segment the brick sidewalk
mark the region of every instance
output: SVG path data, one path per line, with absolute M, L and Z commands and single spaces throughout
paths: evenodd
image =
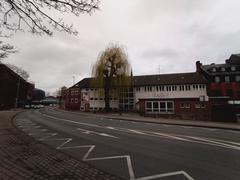
M 99 170 L 83 162 L 76 160 L 69 156 L 36 141 L 32 138 L 26 135 L 15 128 L 12 124 L 11 120 L 13 116 L 18 112 L 14 111 L 0 111 L 0 180 L 28 180 L 32 179 L 37 180 L 44 180 L 48 179 L 55 180 L 61 179 L 68 180 L 82 179 L 93 180 L 104 180 L 121 179 L 109 174 Z

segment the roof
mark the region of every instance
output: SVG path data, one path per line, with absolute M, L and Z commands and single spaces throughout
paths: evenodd
M 193 72 L 189 73 L 185 73 L 167 74 L 147 75 L 137 76 L 133 76 L 133 85 L 136 86 L 141 86 L 160 85 L 171 85 L 190 84 L 206 84 L 207 82 L 207 80 L 197 72 Z M 85 78 L 70 88 L 78 87 L 83 88 L 93 88 L 93 85 L 92 87 L 91 82 L 92 78 Z
M 167 74 L 148 75 L 146 76 L 134 76 L 134 86 L 138 86 L 155 85 L 170 85 L 189 84 L 203 84 L 207 83 L 207 80 L 197 72 L 193 72 L 191 73 L 185 73 Z

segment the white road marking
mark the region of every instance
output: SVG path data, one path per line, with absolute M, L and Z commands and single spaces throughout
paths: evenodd
M 180 171 L 167 173 L 158 174 L 153 176 L 149 176 L 137 178 L 135 176 L 132 164 L 131 158 L 129 155 L 115 156 L 102 157 L 94 158 L 89 158 L 91 152 L 94 150 L 95 146 L 95 145 L 72 146 L 67 146 L 68 143 L 72 141 L 72 138 L 50 139 L 49 138 L 57 135 L 57 133 L 53 133 L 48 136 L 44 138 L 41 139 L 44 140 L 57 140 L 55 141 L 63 140 L 64 142 L 60 144 L 57 148 L 58 149 L 62 149 L 81 148 L 89 148 L 89 149 L 86 153 L 82 159 L 84 161 L 88 161 L 107 160 L 116 159 L 125 158 L 127 162 L 128 171 L 130 179 L 131 180 L 145 180 L 156 179 L 156 178 L 179 175 L 183 175 L 190 180 L 194 180 L 193 178 L 184 171 Z M 104 127 L 100 127 L 114 130 L 126 131 L 138 134 L 141 133 L 139 134 L 145 133 L 138 130 L 126 129 L 122 128 Z M 76 121 L 67 120 L 59 118 L 55 118 L 54 116 L 54 119 L 56 119 L 74 123 L 79 124 L 89 125 L 93 127 L 99 127 L 99 126 L 91 124 L 75 122 Z M 77 128 L 80 129 L 86 131 L 85 129 Z M 87 129 L 87 133 L 89 132 Z
M 239 150 L 239 147 L 221 143 L 217 142 L 211 142 L 208 140 L 203 141 L 203 139 L 207 139 L 205 138 L 201 138 L 191 136 L 177 135 L 161 133 L 148 131 L 139 130 L 129 131 L 129 129 L 123 128 L 114 127 L 104 126 L 94 125 L 96 124 L 83 123 L 65 119 L 59 118 L 52 116 L 46 115 L 41 113 L 42 115 L 50 118 L 59 120 L 72 123 L 89 126 L 93 127 L 104 128 L 130 133 L 137 133 L 133 131 L 137 131 L 145 133 L 141 135 L 153 136 L 157 136 L 169 138 L 178 140 L 186 142 L 198 143 L 203 144 L 215 146 L 226 148 L 234 149 L 235 150 Z M 168 125 L 164 124 L 163 126 L 170 126 L 172 125 Z M 186 139 L 187 138 L 189 139 Z
M 93 134 L 101 136 L 109 137 L 114 138 L 119 138 L 117 137 L 109 134 L 97 132 L 96 131 L 92 131 L 80 128 L 78 128 L 76 129 L 82 132 L 82 133 L 89 134 Z
M 191 176 L 184 171 L 178 171 L 174 172 L 166 173 L 154 175 L 145 177 L 137 178 L 134 180 L 149 180 L 159 178 L 173 176 L 179 175 L 183 175 L 189 180 L 194 180 Z
M 41 129 L 41 131 L 45 132 L 49 130 L 46 129 Z
M 190 180 L 194 180 L 193 178 L 184 171 L 180 171 L 168 173 L 159 174 L 151 176 L 142 177 L 140 178 L 136 178 L 135 175 L 132 164 L 131 158 L 129 155 L 113 156 L 102 157 L 94 158 L 89 158 L 90 155 L 93 150 L 94 150 L 95 146 L 96 145 L 91 145 L 73 146 L 66 146 L 68 143 L 72 141 L 72 138 L 64 138 L 55 140 L 62 140 L 66 141 L 64 142 L 57 147 L 56 149 L 68 149 L 85 148 L 89 148 L 85 155 L 83 156 L 82 160 L 85 161 L 94 161 L 105 160 L 122 159 L 126 159 L 127 163 L 128 171 L 130 179 L 131 180 L 147 180 L 159 178 L 163 177 L 179 175 L 183 175 Z
M 55 136 L 59 133 L 46 133 L 49 134 L 49 135 L 39 139 L 37 140 L 41 141 L 45 141 L 50 138 Z

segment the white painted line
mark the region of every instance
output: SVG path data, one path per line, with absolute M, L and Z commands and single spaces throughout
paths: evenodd
M 159 178 L 173 176 L 179 175 L 183 175 L 189 180 L 194 180 L 191 176 L 184 171 L 178 171 L 174 172 L 166 173 L 154 175 L 145 177 L 137 178 L 134 180 L 149 180 Z
M 61 139 L 55 139 L 58 140 L 67 140 L 64 142 L 55 149 L 61 149 L 63 146 L 73 140 L 71 139 L 73 138 L 65 138 Z
M 121 156 L 111 156 L 107 157 L 93 158 L 89 158 L 88 160 L 86 156 L 85 161 L 89 161 L 104 160 L 108 160 L 117 159 L 126 158 L 127 162 L 128 170 L 130 178 L 130 180 L 134 180 L 135 179 L 135 175 L 134 173 L 131 159 L 129 155 L 125 155 Z
M 41 131 L 45 132 L 49 130 L 46 129 L 41 129 Z
M 41 141 L 45 141 L 50 138 L 55 136 L 59 133 L 48 133 L 49 135 L 39 139 L 37 140 Z
M 97 132 L 96 131 L 92 131 L 80 128 L 77 128 L 77 130 L 78 130 L 85 134 L 89 134 L 89 135 L 93 134 L 101 136 L 115 138 L 119 138 L 117 137 L 109 134 Z
M 40 128 L 42 126 L 32 126 L 35 128 Z
M 141 131 L 129 129 L 126 130 L 130 130 L 128 131 L 138 134 L 146 135 L 146 133 L 141 132 Z
M 161 136 L 162 137 L 170 138 L 182 141 L 194 143 L 203 144 L 214 146 L 222 147 L 224 148 L 228 148 L 236 150 L 239 150 L 239 147 L 233 146 L 228 144 L 224 144 L 217 142 L 209 142 L 198 139 L 197 139 L 194 137 L 181 135 L 165 134 L 156 132 L 158 134 L 154 134 L 155 132 L 138 130 L 136 130 L 144 133 L 148 136 L 152 136 L 157 137 Z M 76 124 L 84 125 L 94 127 L 112 129 L 110 130 L 115 130 L 130 133 L 134 133 L 133 131 L 129 131 L 128 129 L 114 127 L 102 126 L 97 125 L 93 124 L 83 123 L 70 120 L 58 118 L 56 117 L 43 114 L 41 115 L 54 119 L 59 120 Z M 172 125 L 169 125 L 163 124 L 163 126 L 164 126 L 168 127 Z M 184 139 L 187 138 L 189 139 Z

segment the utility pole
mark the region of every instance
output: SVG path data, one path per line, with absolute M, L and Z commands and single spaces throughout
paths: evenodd
M 15 108 L 19 107 L 18 106 L 19 93 L 20 83 L 20 75 L 18 79 L 17 90 L 16 95 Z

